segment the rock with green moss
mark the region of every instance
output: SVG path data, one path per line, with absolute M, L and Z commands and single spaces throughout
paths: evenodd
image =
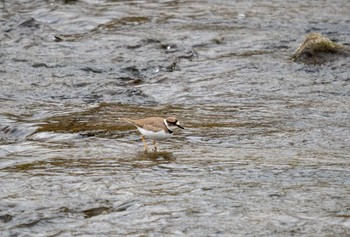
M 334 56 L 341 56 L 348 55 L 349 51 L 344 47 L 334 42 L 322 35 L 318 33 L 310 33 L 305 39 L 304 41 L 295 52 L 293 55 L 293 61 L 301 62 L 309 64 L 320 64 L 325 62 L 329 60 L 334 60 Z

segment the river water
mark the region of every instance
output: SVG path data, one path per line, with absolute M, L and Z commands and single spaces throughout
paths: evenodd
M 345 57 L 319 65 L 308 65 L 293 62 L 290 57 L 309 32 L 318 32 L 346 47 L 350 46 L 350 2 L 345 0 L 307 1 L 188 1 L 170 0 L 166 1 L 66 0 L 1 0 L 0 8 L 0 236 L 350 236 L 350 59 Z M 176 115 L 186 130 L 176 131 L 174 138 L 159 143 L 159 152 L 144 154 L 138 131 L 117 119 L 123 117 L 165 116 Z

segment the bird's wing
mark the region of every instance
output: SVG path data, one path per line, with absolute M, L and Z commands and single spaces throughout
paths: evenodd
M 156 124 L 154 123 L 150 123 L 143 126 L 144 129 L 153 131 L 158 132 L 162 130 L 162 127 L 156 126 Z
M 152 118 L 139 119 L 137 120 L 126 118 L 120 118 L 123 120 L 138 127 L 158 132 L 158 131 L 162 130 L 163 122 L 162 118 L 156 118 L 156 120 L 153 116 Z

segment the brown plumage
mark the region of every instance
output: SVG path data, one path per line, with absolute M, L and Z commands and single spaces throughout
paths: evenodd
M 142 139 L 144 143 L 145 149 L 145 153 L 147 150 L 147 144 L 144 137 L 146 137 L 150 138 L 154 140 L 154 150 L 156 151 L 157 149 L 156 144 L 156 140 L 161 140 L 169 138 L 172 134 L 174 132 L 170 129 L 173 127 L 178 127 L 182 129 L 184 129 L 181 125 L 180 127 L 179 121 L 174 117 L 163 118 L 161 117 L 150 117 L 142 119 L 137 119 L 123 118 L 121 119 L 136 126 L 142 135 Z
M 148 117 L 150 118 L 139 119 L 135 119 L 123 118 L 123 120 L 132 124 L 136 126 L 150 131 L 157 132 L 161 130 L 167 130 L 167 128 L 164 122 L 164 118 L 158 117 Z

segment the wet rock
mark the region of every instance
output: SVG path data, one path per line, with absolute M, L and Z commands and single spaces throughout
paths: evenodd
M 348 55 L 349 53 L 348 49 L 334 42 L 322 35 L 318 33 L 310 33 L 305 39 L 304 41 L 295 52 L 292 57 L 293 61 L 306 63 L 307 64 L 321 64 L 327 61 L 331 61 L 335 59 L 340 56 Z

